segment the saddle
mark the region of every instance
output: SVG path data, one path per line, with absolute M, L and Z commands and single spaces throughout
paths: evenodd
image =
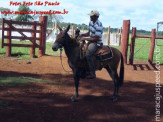
M 98 48 L 98 49 L 94 54 L 94 58 L 95 56 L 96 60 L 103 61 L 110 59 L 114 56 L 113 55 L 111 48 L 109 46 L 103 45 L 103 46 Z M 82 60 L 84 57 L 85 59 L 86 52 L 88 48 L 88 44 L 85 43 L 81 45 L 81 52 L 82 52 L 80 56 Z

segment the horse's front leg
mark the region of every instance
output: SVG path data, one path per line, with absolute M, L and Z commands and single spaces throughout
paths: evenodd
M 79 86 L 80 74 L 78 69 L 74 69 L 73 72 L 74 76 L 75 90 L 75 96 L 74 94 L 71 98 L 72 102 L 76 102 L 79 95 L 78 88 Z

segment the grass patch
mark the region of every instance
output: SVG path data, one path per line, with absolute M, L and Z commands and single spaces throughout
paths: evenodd
M 35 78 L 27 77 L 0 77 L 0 85 L 3 86 L 20 86 L 32 83 L 45 82 L 51 82 L 48 80 L 44 80 Z
M 49 80 L 45 80 L 36 78 L 28 77 L 6 77 L 2 76 L 4 77 L 0 77 L 0 86 L 6 86 L 11 87 L 18 86 L 22 86 L 33 83 L 46 83 L 57 86 L 60 85 L 66 85 L 66 83 L 63 84 L 62 82 L 56 82 Z
M 52 48 L 53 43 L 47 42 L 46 45 L 46 54 L 48 55 L 59 56 L 60 52 L 59 50 L 56 52 L 53 51 Z
M 134 57 L 134 60 L 139 60 L 148 61 L 149 53 L 150 49 L 150 45 L 151 41 L 150 39 L 145 39 L 137 38 L 135 41 Z M 160 52 L 161 56 L 160 59 L 160 63 L 163 64 L 163 54 L 162 56 L 163 52 L 163 40 L 158 40 L 158 44 L 156 45 L 160 48 Z M 156 60 L 156 57 L 157 53 L 155 52 L 154 51 L 153 62 L 157 61 Z M 130 51 L 130 45 L 128 48 L 128 59 L 129 61 Z M 115 47 L 115 48 L 120 50 L 120 46 L 113 46 L 111 47 Z M 129 44 L 131 43 L 131 37 L 130 35 Z
M 150 49 L 151 41 L 150 39 L 143 39 L 139 38 L 135 40 L 135 46 L 134 55 L 134 59 L 139 60 L 143 60 L 148 61 L 149 53 Z M 162 51 L 163 47 L 163 40 L 158 40 L 158 44 L 157 45 L 160 49 L 160 54 L 161 54 L 163 54 L 163 49 Z M 154 51 L 153 62 L 157 61 L 156 60 L 156 57 L 157 53 L 155 52 Z M 163 56 L 161 55 L 160 56 L 160 63 L 163 64 Z M 156 47 L 155 48 L 156 50 Z

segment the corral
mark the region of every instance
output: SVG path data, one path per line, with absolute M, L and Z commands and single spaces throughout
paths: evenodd
M 125 64 L 125 80 L 123 85 L 120 90 L 120 100 L 117 102 L 112 102 L 109 97 L 112 95 L 113 87 L 114 86 L 112 81 L 108 74 L 105 70 L 97 71 L 97 78 L 94 80 L 81 80 L 79 89 L 80 93 L 79 102 L 73 103 L 71 102 L 70 98 L 74 92 L 74 84 L 73 77 L 71 72 L 65 72 L 62 68 L 60 61 L 60 57 L 56 56 L 43 55 L 42 57 L 33 59 L 25 60 L 18 60 L 13 56 L 11 57 L 1 56 L 0 61 L 0 121 L 4 122 L 8 121 L 33 122 L 37 121 L 41 122 L 50 121 L 66 121 L 70 122 L 75 121 L 114 121 L 155 121 L 155 94 L 156 76 L 155 71 L 159 71 L 156 67 L 150 63 L 146 61 L 134 61 L 133 65 Z M 67 58 L 65 55 L 63 58 L 63 64 L 66 69 L 70 71 L 70 69 L 67 63 Z M 163 67 L 160 63 L 160 69 L 162 69 Z M 163 79 L 162 75 L 160 75 L 160 79 Z M 128 61 L 126 54 L 126 62 Z M 127 47 L 129 45 L 126 43 Z M 130 46 L 132 47 L 132 43 Z M 159 119 L 163 119 L 162 117 Z

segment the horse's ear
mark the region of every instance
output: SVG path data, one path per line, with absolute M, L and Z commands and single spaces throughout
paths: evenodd
M 60 25 L 58 24 L 60 23 L 57 23 L 57 27 L 60 31 L 61 33 L 62 29 Z
M 66 29 L 66 32 L 68 32 L 70 28 L 70 23 Z

